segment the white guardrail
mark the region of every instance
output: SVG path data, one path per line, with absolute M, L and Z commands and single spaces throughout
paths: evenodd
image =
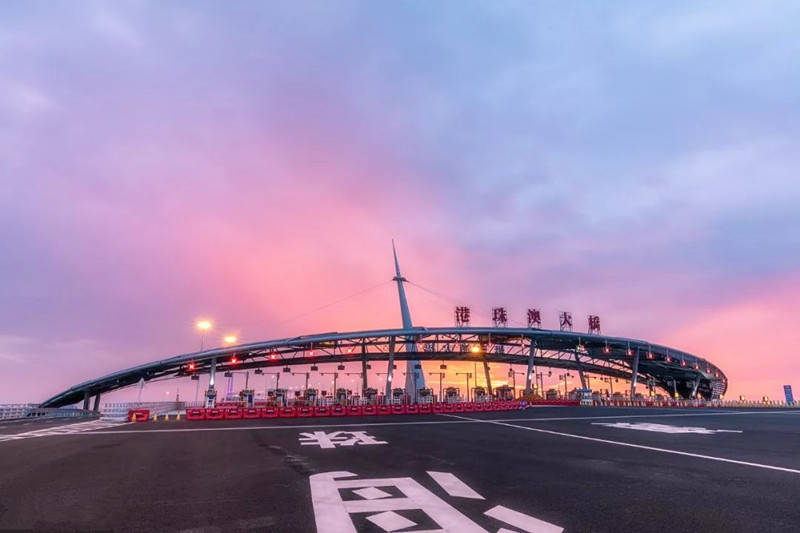
M 0 404 L 0 420 L 9 420 L 33 418 L 78 418 L 97 417 L 97 412 L 80 409 L 68 408 L 41 408 L 36 404 Z

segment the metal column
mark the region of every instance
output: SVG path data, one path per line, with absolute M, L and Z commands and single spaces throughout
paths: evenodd
M 88 389 L 84 389 L 84 391 L 83 410 L 89 410 L 89 408 L 90 394 Z
M 362 341 L 362 361 L 361 359 L 362 367 L 362 394 L 368 388 L 367 373 L 366 347 L 366 341 Z
M 695 379 L 692 391 L 691 398 L 692 399 L 696 398 L 696 397 L 700 382 L 700 376 L 698 375 L 699 376 Z
M 637 348 L 634 355 L 634 360 L 632 370 L 630 397 L 633 398 L 635 397 L 635 392 L 636 388 L 638 371 L 640 351 L 639 348 Z
M 586 383 L 585 378 L 580 360 L 578 351 L 576 350 L 574 353 L 578 373 L 581 384 L 581 389 L 586 389 Z
M 483 364 L 484 368 L 487 387 L 487 392 L 489 396 L 492 396 L 492 389 L 490 373 L 488 362 L 484 354 L 483 360 Z
M 98 412 L 99 412 L 99 408 L 100 396 L 99 394 L 94 397 L 93 411 Z
M 530 350 L 528 362 L 527 367 L 526 379 L 525 394 L 527 395 L 531 394 L 532 390 L 532 379 L 535 372 L 535 364 L 534 362 L 536 345 L 532 340 L 530 343 Z M 538 383 L 537 386 L 538 389 Z
M 389 356 L 387 372 L 387 377 L 385 397 L 385 403 L 391 403 L 391 396 L 392 380 L 394 365 L 395 349 L 395 345 L 396 337 L 390 337 L 389 346 Z
M 215 383 L 216 361 L 216 357 L 213 357 L 211 361 L 210 373 L 209 384 L 209 389 L 212 390 L 215 388 Z

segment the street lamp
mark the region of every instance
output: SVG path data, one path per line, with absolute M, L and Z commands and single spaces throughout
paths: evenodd
M 456 372 L 456 375 L 465 375 L 466 377 L 466 387 L 467 401 L 470 401 L 469 395 L 470 393 L 469 383 L 471 378 L 473 377 L 473 373 L 469 372 Z
M 510 365 L 508 374 L 512 379 L 512 388 L 514 392 L 514 396 L 516 399 L 516 375 L 526 375 L 526 372 L 522 372 L 516 371 L 513 369 L 513 365 Z
M 441 372 L 430 372 L 427 374 L 432 375 L 438 375 L 440 384 L 439 391 L 439 402 L 443 402 L 442 389 L 442 385 L 443 379 L 445 376 L 445 372 L 439 371 Z
M 201 352 L 204 348 L 204 342 L 205 336 L 212 328 L 212 322 L 206 319 L 202 319 L 196 322 L 196 329 L 200 332 L 201 338 Z

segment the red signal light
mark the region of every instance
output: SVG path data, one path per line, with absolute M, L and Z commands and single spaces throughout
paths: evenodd
M 230 363 L 232 364 L 236 364 L 240 361 L 235 357 L 237 356 L 232 356 L 230 360 Z
M 190 362 L 188 365 L 188 369 L 191 371 L 194 371 L 196 368 L 196 366 L 194 362 Z
M 275 353 L 271 353 L 269 357 L 270 357 L 271 360 L 275 360 L 277 356 L 276 355 Z

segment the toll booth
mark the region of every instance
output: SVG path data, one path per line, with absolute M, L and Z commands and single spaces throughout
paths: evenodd
M 593 405 L 593 397 L 592 390 L 589 388 L 576 389 L 574 391 L 576 398 L 580 401 L 581 405 Z
M 317 399 L 318 393 L 317 389 L 309 388 L 304 391 L 303 398 L 307 405 L 314 405 Z
M 249 408 L 253 407 L 254 403 L 255 391 L 252 389 L 245 389 L 240 392 L 239 397 L 241 402 L 244 407 Z
M 272 399 L 277 406 L 283 406 L 288 405 L 287 398 L 288 396 L 287 389 L 275 389 L 274 391 L 270 391 L 269 394 L 272 395 Z
M 378 397 L 378 393 L 377 389 L 373 388 L 366 388 L 363 392 L 363 396 L 366 401 L 370 404 L 375 404 Z
M 485 387 L 479 386 L 477 387 L 473 387 L 472 390 L 473 397 L 473 401 L 482 402 L 490 401 L 492 399 L 487 396 Z
M 554 389 L 548 389 L 546 392 L 546 398 L 548 401 L 557 400 L 559 399 L 559 392 Z
M 346 405 L 348 398 L 351 394 L 351 391 L 343 388 L 337 388 L 335 395 L 335 403 L 342 405 Z
M 428 404 L 433 403 L 433 390 L 429 388 L 421 388 L 418 392 L 418 399 L 420 404 Z
M 401 404 L 405 403 L 405 388 L 392 388 L 392 404 Z
M 499 401 L 510 401 L 514 399 L 514 392 L 512 388 L 508 385 L 505 385 L 494 388 L 496 394 Z
M 457 403 L 461 401 L 460 390 L 455 387 L 447 387 L 445 390 L 445 403 Z
M 205 394 L 205 408 L 212 408 L 215 406 L 217 394 L 216 390 L 210 387 Z

